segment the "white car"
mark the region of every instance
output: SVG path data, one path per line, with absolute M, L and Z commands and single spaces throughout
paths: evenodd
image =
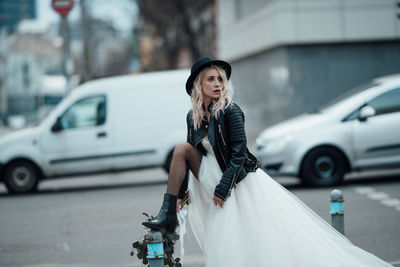
M 44 178 L 86 173 L 107 172 L 138 168 L 163 166 L 168 170 L 173 150 L 176 144 L 186 140 L 186 114 L 191 105 L 183 87 L 190 70 L 177 70 L 107 78 L 92 81 L 77 87 L 52 110 L 49 114 L 38 126 L 14 132 L 0 139 L 0 178 L 5 184 L 10 193 L 21 193 L 34 191 L 40 180 Z
M 317 186 L 328 186 L 338 184 L 342 181 L 345 173 L 356 170 L 375 169 L 381 169 L 393 167 L 400 167 L 400 74 L 378 78 L 349 92 L 313 113 L 303 114 L 266 129 L 259 136 L 256 141 L 256 153 L 263 168 L 272 175 L 281 175 L 298 176 L 307 184 Z

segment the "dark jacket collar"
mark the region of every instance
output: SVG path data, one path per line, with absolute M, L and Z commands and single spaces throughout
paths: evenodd
M 208 105 L 207 110 L 210 114 L 210 119 L 211 119 L 213 115 L 212 110 L 214 104 L 212 100 L 211 103 Z M 208 119 L 206 115 L 205 113 L 202 120 L 208 124 Z
M 208 105 L 207 109 L 209 113 L 210 111 L 210 115 L 214 104 L 214 101 L 210 101 L 212 102 Z

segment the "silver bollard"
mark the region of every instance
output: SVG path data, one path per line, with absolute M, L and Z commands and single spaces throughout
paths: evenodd
M 331 218 L 331 223 L 334 228 L 338 231 L 344 235 L 345 234 L 344 227 L 344 200 L 343 195 L 341 191 L 337 189 L 331 191 L 330 195 L 331 211 L 330 210 Z
M 148 259 L 149 263 L 149 267 L 164 267 L 164 254 L 163 239 L 162 232 L 150 230 L 148 234 L 147 234 L 145 238 L 147 245 L 147 254 L 146 258 Z

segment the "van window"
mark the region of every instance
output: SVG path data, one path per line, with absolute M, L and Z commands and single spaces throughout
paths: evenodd
M 63 129 L 79 128 L 86 127 L 91 127 L 101 125 L 105 123 L 106 119 L 106 101 L 105 96 L 95 96 L 82 99 L 72 105 L 64 114 L 61 118 L 61 122 Z
M 390 113 L 396 112 L 400 112 L 400 88 L 396 88 L 398 89 L 391 90 L 375 98 L 368 103 L 368 105 L 374 108 L 376 112 L 376 115 L 380 115 Z

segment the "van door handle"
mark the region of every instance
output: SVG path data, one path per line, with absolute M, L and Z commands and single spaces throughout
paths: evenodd
M 97 135 L 98 138 L 103 138 L 107 136 L 107 133 L 105 132 L 101 132 L 97 133 Z

